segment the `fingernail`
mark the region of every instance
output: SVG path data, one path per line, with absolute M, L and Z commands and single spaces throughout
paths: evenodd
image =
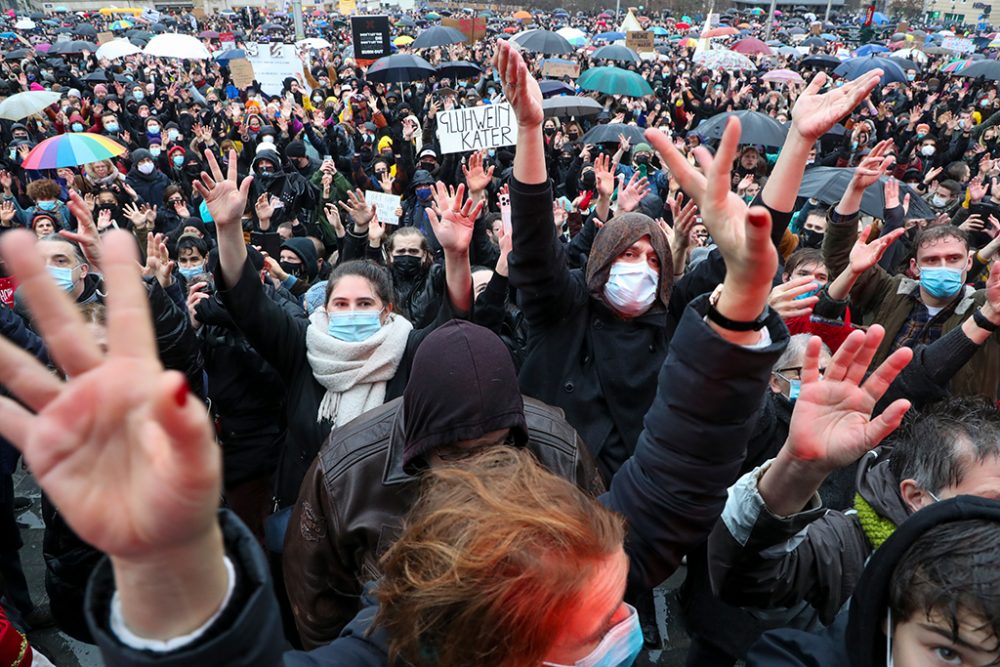
M 184 378 L 181 384 L 175 392 L 174 399 L 178 406 L 182 408 L 185 407 L 188 399 L 189 391 L 189 386 L 186 378 Z

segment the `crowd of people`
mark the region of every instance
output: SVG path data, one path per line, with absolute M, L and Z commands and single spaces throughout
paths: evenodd
M 36 113 L 0 121 L 0 665 L 47 664 L 30 646 L 30 631 L 53 622 L 70 637 L 98 645 L 107 665 L 247 665 L 624 666 L 660 643 L 651 591 L 687 563 L 680 599 L 692 665 L 975 665 L 1000 664 L 1000 108 L 995 75 L 963 76 L 963 70 L 996 57 L 995 33 L 823 22 L 812 16 L 730 12 L 693 29 L 678 16 L 629 17 L 657 34 L 654 51 L 612 65 L 649 86 L 650 94 L 592 91 L 569 75 L 545 79 L 547 56 L 520 43 L 520 28 L 575 28 L 587 36 L 560 58 L 583 73 L 607 64 L 594 50 L 619 25 L 610 13 L 533 12 L 516 20 L 486 12 L 482 38 L 419 51 L 433 66 L 464 61 L 468 78 L 430 74 L 386 84 L 352 56 L 349 23 L 319 11 L 305 17 L 306 35 L 329 41 L 301 45 L 302 69 L 272 95 L 258 82 L 237 88 L 227 58 L 185 59 L 136 54 L 109 60 L 86 48 L 47 48 L 103 28 L 140 45 L 161 31 L 194 34 L 216 55 L 227 33 L 237 47 L 292 38 L 292 17 L 248 10 L 124 25 L 117 15 L 4 17 L 17 30 L 1 63 L 0 97 L 47 90 L 59 98 Z M 13 480 L 21 459 L 43 490 L 45 584 L 51 616 L 32 598 L 22 567 Z M 461 153 L 441 150 L 439 113 L 509 103 L 517 125 L 517 144 Z M 107 159 L 36 169 L 34 149 L 47 138 L 94 134 L 118 146 Z M 391 16 L 392 37 L 417 36 L 441 17 L 421 10 Z M 744 64 L 712 67 L 712 53 L 760 37 Z M 907 57 L 856 62 L 856 50 L 908 49 Z M 400 197 L 391 225 L 368 192 Z M 956 65 L 941 33 L 951 49 L 977 49 Z M 587 96 L 596 108 L 553 104 Z M 779 139 L 758 139 L 771 122 Z

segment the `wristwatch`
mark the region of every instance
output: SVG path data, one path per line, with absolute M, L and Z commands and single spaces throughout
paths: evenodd
M 721 289 L 717 289 L 710 297 L 706 316 L 708 320 L 727 330 L 739 332 L 758 331 L 765 327 L 768 316 L 768 308 L 766 307 L 758 317 L 752 321 L 740 321 L 732 320 L 724 316 L 717 310 L 716 305 L 721 295 Z
M 973 319 L 975 324 L 980 328 L 992 333 L 1000 329 L 1000 325 L 992 323 L 983 313 L 981 309 L 976 309 L 973 313 Z

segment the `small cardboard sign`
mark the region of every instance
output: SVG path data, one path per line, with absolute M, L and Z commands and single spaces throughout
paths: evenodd
M 375 205 L 377 218 L 382 224 L 399 225 L 399 220 L 395 212 L 401 205 L 401 197 L 381 192 L 367 190 L 365 193 L 365 201 L 368 206 Z
M 570 64 L 548 60 L 544 62 L 542 70 L 543 77 L 558 79 L 565 77 L 576 78 L 580 75 L 580 67 L 579 63 L 574 63 Z
M 437 132 L 442 154 L 448 154 L 517 145 L 517 122 L 512 107 L 506 102 L 500 103 L 452 110 L 438 113 Z
M 643 52 L 649 52 L 654 51 L 654 41 L 655 35 L 647 31 L 630 31 L 626 33 L 626 46 L 638 53 Z
M 230 73 L 235 87 L 242 91 L 252 85 L 256 77 L 252 63 L 244 58 L 229 61 Z
M 102 45 L 116 38 L 113 32 L 101 32 L 97 34 L 97 44 Z

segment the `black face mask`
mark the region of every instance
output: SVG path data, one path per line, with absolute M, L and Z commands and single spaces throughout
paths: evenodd
M 433 173 L 437 165 L 433 162 L 428 161 L 420 162 L 419 168 L 427 171 Z
M 542 130 L 546 136 L 551 136 L 555 134 L 555 128 L 553 127 L 546 127 Z
M 596 182 L 596 174 L 593 172 L 588 172 L 581 177 L 581 184 L 584 190 L 591 190 L 595 188 Z
M 292 276 L 300 277 L 302 273 L 303 265 L 300 263 L 298 264 L 285 261 L 279 261 L 279 265 L 283 271 Z
M 814 230 L 805 229 L 799 234 L 800 243 L 800 247 L 817 249 L 821 248 L 824 236 L 824 233 L 821 233 Z
M 393 256 L 391 270 L 394 279 L 408 282 L 414 280 L 423 273 L 423 262 L 421 257 L 408 255 L 402 256 Z
M 634 160 L 635 164 L 640 165 L 648 165 L 650 161 L 649 156 L 645 155 L 639 155 Z
M 567 134 L 568 139 L 571 141 L 575 141 L 579 138 L 579 134 L 575 132 L 572 132 Z

